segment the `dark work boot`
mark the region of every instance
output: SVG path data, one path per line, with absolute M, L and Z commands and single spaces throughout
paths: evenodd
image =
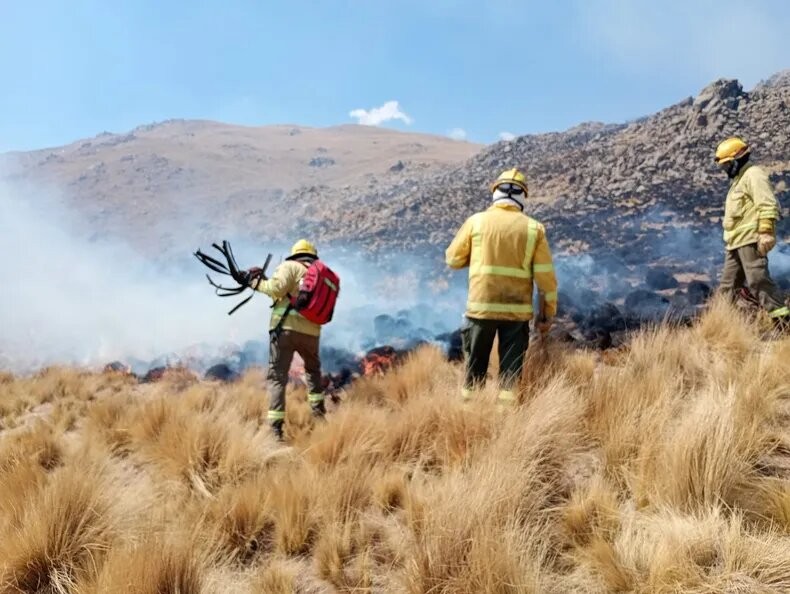
M 283 428 L 284 422 L 283 420 L 276 420 L 271 423 L 272 432 L 278 442 L 284 442 L 284 432 Z
M 316 402 L 311 403 L 311 408 L 312 416 L 317 419 L 324 419 L 326 414 L 325 401 L 321 400 Z
M 773 319 L 773 324 L 776 331 L 780 333 L 786 334 L 790 334 L 790 316 L 782 316 Z

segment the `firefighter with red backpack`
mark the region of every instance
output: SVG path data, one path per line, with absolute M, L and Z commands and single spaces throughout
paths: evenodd
M 255 269 L 250 271 L 250 287 L 271 297 L 274 301 L 270 325 L 270 348 L 268 374 L 269 404 L 268 418 L 274 434 L 279 441 L 283 441 L 283 429 L 285 418 L 286 390 L 288 376 L 294 353 L 298 353 L 303 360 L 306 374 L 309 404 L 315 417 L 324 418 L 325 409 L 319 349 L 321 326 L 331 320 L 339 289 L 339 278 L 318 257 L 316 248 L 309 241 L 302 239 L 295 243 L 288 258 L 277 268 L 273 276 L 267 279 L 255 274 Z

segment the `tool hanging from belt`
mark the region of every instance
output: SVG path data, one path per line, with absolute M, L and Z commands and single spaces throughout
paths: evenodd
M 267 280 L 266 272 L 272 258 L 272 254 L 268 255 L 263 267 L 244 270 L 239 268 L 229 242 L 224 240 L 221 246 L 215 243 L 211 245 L 225 258 L 225 263 L 198 250 L 193 254 L 201 263 L 212 271 L 231 277 L 238 285 L 234 287 L 223 286 L 213 281 L 210 276 L 206 274 L 208 281 L 215 289 L 215 293 L 221 297 L 227 297 L 240 295 L 246 290 L 255 286 L 262 280 Z M 248 302 L 254 296 L 254 292 L 230 310 L 227 315 L 232 314 Z

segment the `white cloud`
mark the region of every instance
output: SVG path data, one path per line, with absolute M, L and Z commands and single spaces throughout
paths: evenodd
M 499 133 L 499 139 L 503 141 L 511 141 L 515 139 L 516 135 L 510 132 L 505 131 Z
M 378 126 L 389 121 L 399 120 L 408 125 L 412 123 L 413 119 L 400 109 L 399 101 L 392 100 L 385 102 L 381 107 L 375 107 L 369 110 L 363 109 L 354 109 L 349 113 L 350 117 L 357 119 L 360 125 Z
M 466 140 L 467 136 L 467 132 L 461 128 L 454 128 L 449 131 L 447 135 L 451 138 L 455 140 Z

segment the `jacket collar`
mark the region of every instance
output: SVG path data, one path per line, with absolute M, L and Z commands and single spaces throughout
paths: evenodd
M 500 201 L 491 205 L 488 210 L 499 209 L 517 212 L 522 213 L 521 209 L 513 203 L 508 202 L 504 201 Z
M 752 167 L 753 163 L 747 161 L 740 169 L 737 174 L 731 181 L 731 186 L 733 186 L 740 181 L 742 177 L 747 170 Z

